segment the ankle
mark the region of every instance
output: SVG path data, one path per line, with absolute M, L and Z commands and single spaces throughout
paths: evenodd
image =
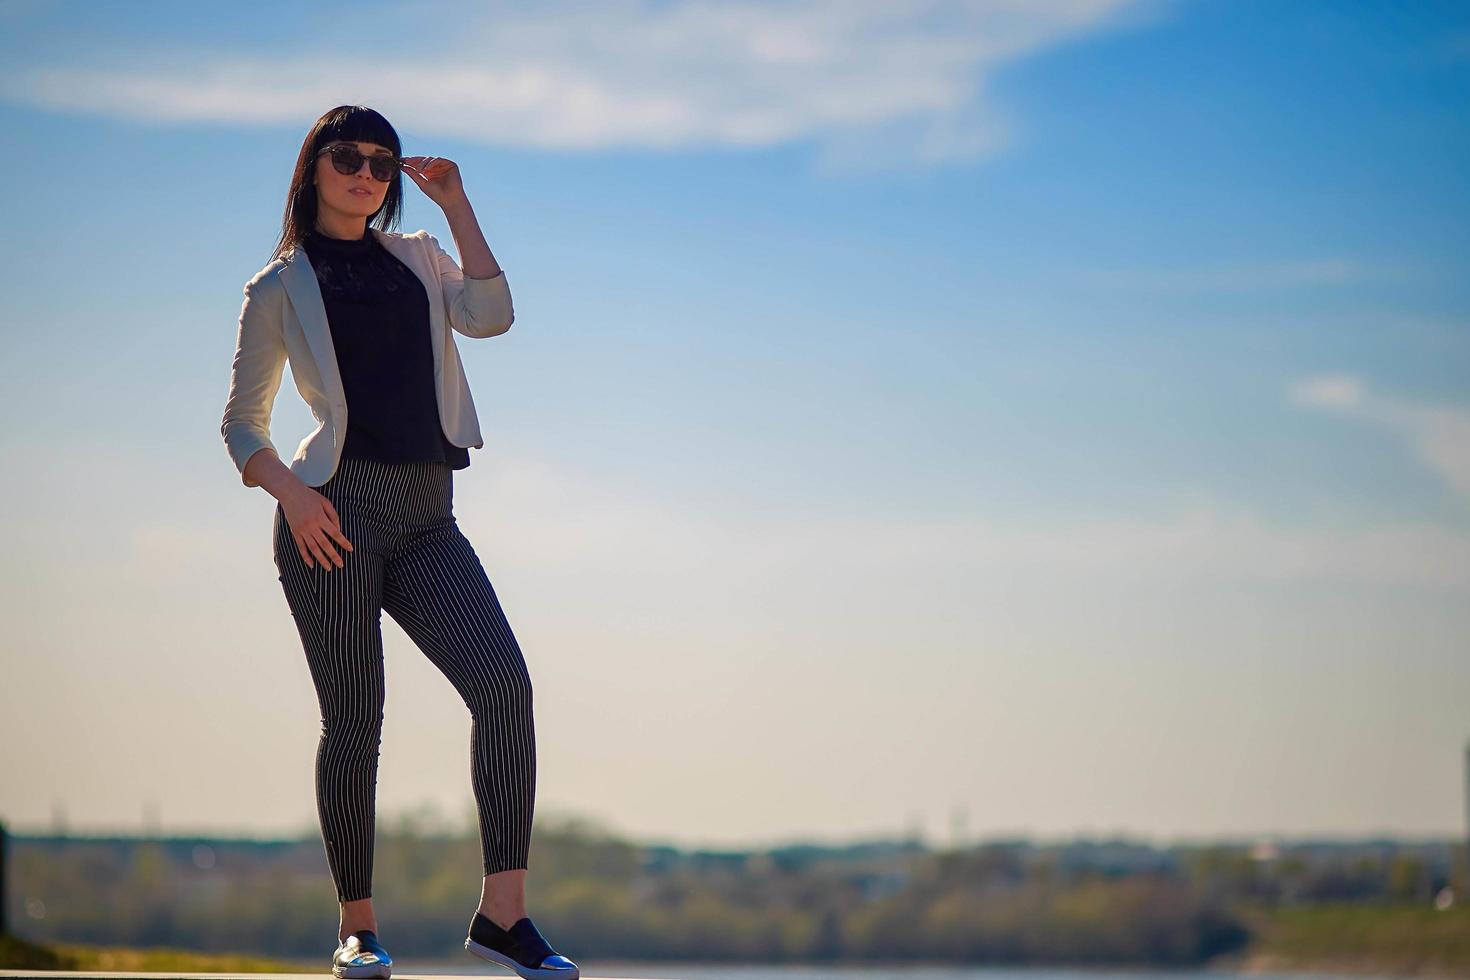
M 491 904 L 482 902 L 476 911 L 502 929 L 507 930 L 522 918 L 527 917 L 527 913 L 524 906 L 507 906 Z
M 377 932 L 378 927 L 371 897 L 339 903 L 339 943 L 344 941 L 350 934 L 363 930 Z
M 376 935 L 378 931 L 376 922 L 371 920 L 365 922 L 349 924 L 345 923 L 339 927 L 339 943 L 344 942 L 349 935 L 363 931 L 371 931 Z

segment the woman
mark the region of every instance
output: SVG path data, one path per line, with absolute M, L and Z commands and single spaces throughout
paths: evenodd
M 471 771 L 484 864 L 480 903 L 471 920 L 465 948 L 528 978 L 577 979 L 577 964 L 554 951 L 525 912 L 524 887 L 534 804 L 536 761 L 531 685 L 524 659 L 487 575 L 452 513 L 453 471 L 469 466 L 468 449 L 484 446 L 451 329 L 476 339 L 505 333 L 514 317 L 507 281 L 486 243 L 453 162 L 439 157 L 402 156 L 398 135 L 384 117 L 365 106 L 340 106 L 321 116 L 302 144 L 288 198 L 281 238 L 272 261 L 246 284 L 222 435 L 245 486 L 261 486 L 275 498 L 273 552 L 280 584 L 300 635 L 321 710 L 322 728 L 316 759 L 316 799 L 326 855 L 341 907 L 333 974 L 341 978 L 388 978 L 392 959 L 379 941 L 371 895 L 376 780 L 384 698 L 380 611 L 386 610 L 455 687 L 471 711 Z M 320 425 L 300 443 L 289 467 L 276 455 L 268 427 L 285 362 Z M 463 271 L 429 233 L 391 233 L 402 207 L 402 171 L 443 211 L 464 262 Z

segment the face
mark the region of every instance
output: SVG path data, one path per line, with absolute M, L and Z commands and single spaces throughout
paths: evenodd
M 384 199 L 392 181 L 379 181 L 371 175 L 369 162 L 365 159 L 355 174 L 342 174 L 334 166 L 330 154 L 323 152 L 316 158 L 314 179 L 320 208 L 334 210 L 350 216 L 366 218 L 378 210 Z M 373 142 L 350 142 L 365 155 L 392 155 L 389 149 Z M 333 143 L 349 142 L 340 140 Z

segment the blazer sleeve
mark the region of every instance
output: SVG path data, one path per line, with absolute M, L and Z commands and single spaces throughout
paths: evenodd
M 476 338 L 496 336 L 508 331 L 514 319 L 513 305 L 504 270 L 489 278 L 473 278 L 465 276 L 457 263 L 441 246 L 435 236 L 426 233 L 439 275 L 448 319 L 452 328 L 465 336 Z
M 283 338 L 281 286 L 277 281 L 257 279 L 245 284 L 228 395 L 221 426 L 221 432 L 227 448 L 245 486 L 260 486 L 244 477 L 246 464 L 255 453 L 263 449 L 276 450 L 270 438 L 270 421 L 275 397 L 280 387 L 287 354 Z

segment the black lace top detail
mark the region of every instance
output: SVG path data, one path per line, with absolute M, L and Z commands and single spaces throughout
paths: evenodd
M 444 435 L 438 409 L 429 326 L 429 300 L 422 280 L 381 245 L 370 228 L 360 240 L 336 239 L 312 230 L 301 243 L 317 276 L 348 406 L 348 426 L 341 456 L 391 462 L 444 461 L 457 470 L 469 466 L 469 449 L 453 445 Z

